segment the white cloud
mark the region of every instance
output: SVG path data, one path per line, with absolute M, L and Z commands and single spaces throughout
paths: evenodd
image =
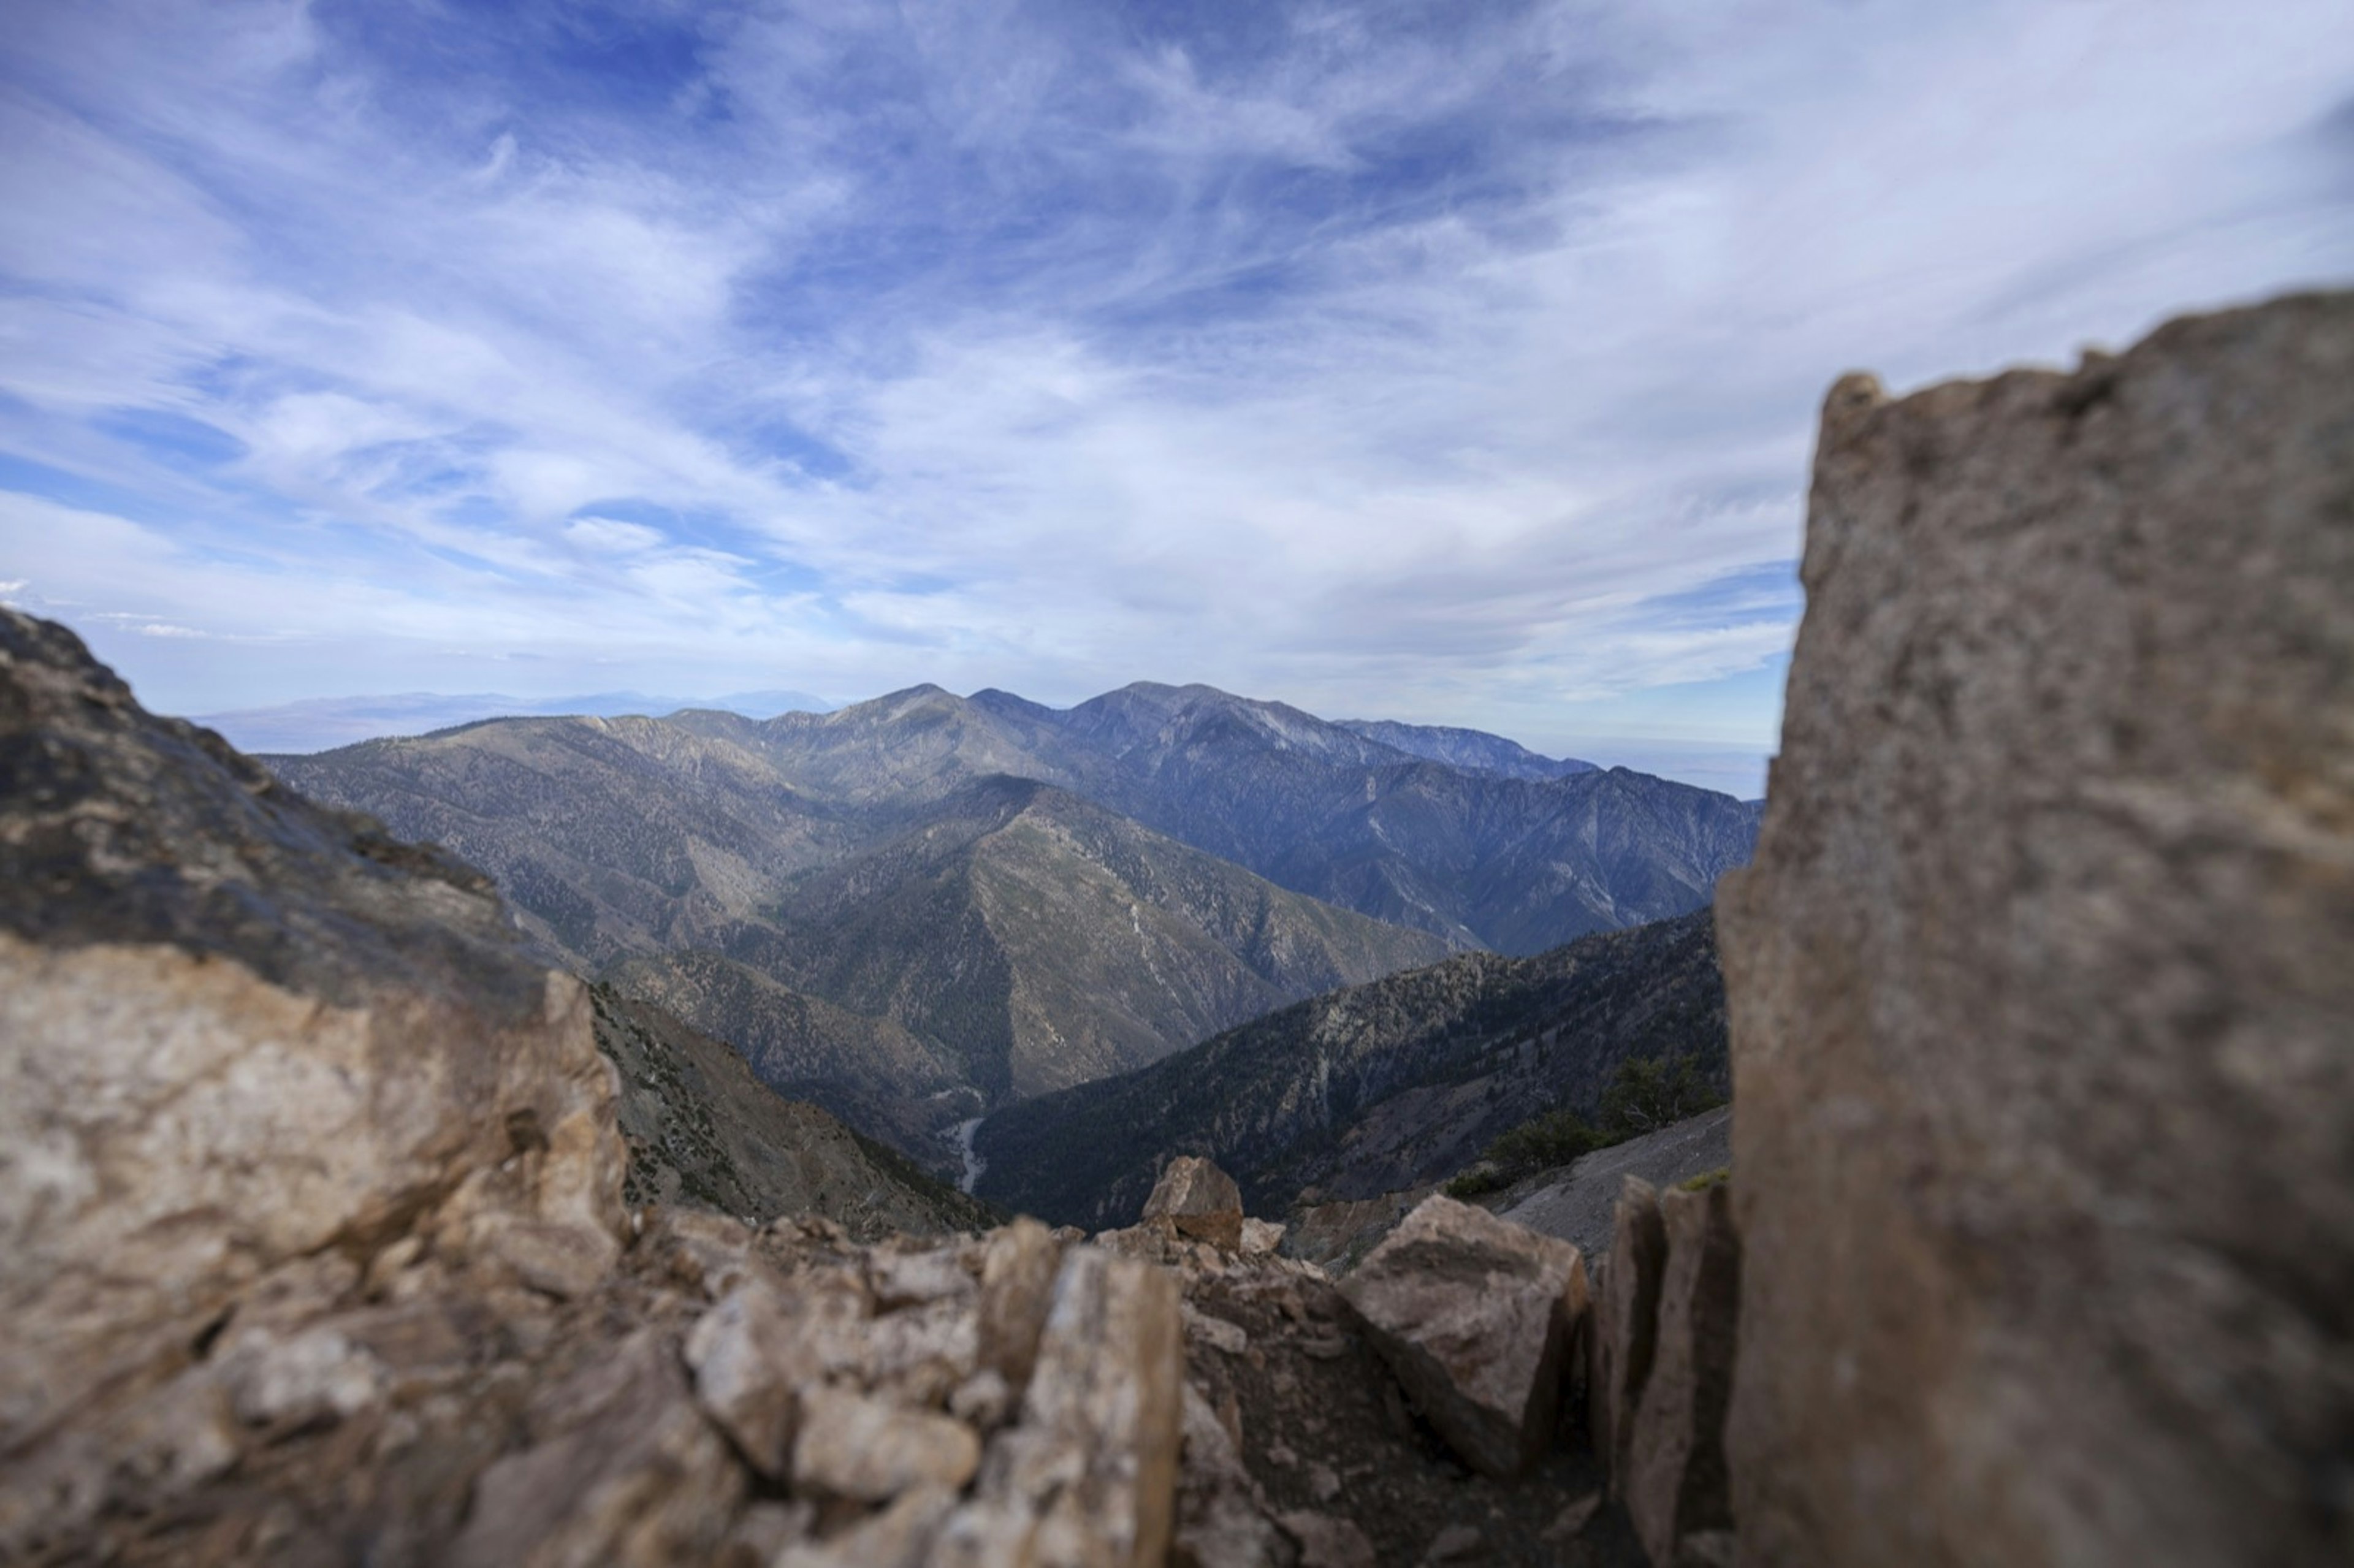
M 2245 8 L 2189 0 L 2010 0 L 1934 8 L 1742 0 L 1670 8 L 1581 3 L 1376 21 L 1346 6 L 1250 15 L 1256 41 L 1119 36 L 1085 7 L 1052 25 L 1019 5 L 763 7 L 707 22 L 693 81 L 588 105 L 482 68 L 489 31 L 445 34 L 427 58 L 300 4 L 222 4 L 47 11 L 7 43 L 0 121 L 0 447 L 104 489 L 86 506 L 15 496 L 0 506 L 0 566 L 23 591 L 223 639 L 222 662 L 157 667 L 206 709 L 324 692 L 300 683 L 363 667 L 404 688 L 461 656 L 643 662 L 599 683 L 708 691 L 780 682 L 847 694 L 928 679 L 1069 699 L 1134 677 L 1198 678 L 1333 709 L 1532 728 L 1545 713 L 1679 683 L 1742 682 L 1787 647 L 1789 599 L 1687 601 L 1795 555 L 1813 402 L 1838 371 L 1871 364 L 1901 383 L 2127 339 L 2169 312 L 2354 273 L 2354 175 L 2314 129 L 2354 95 L 2354 24 L 2323 0 Z M 233 455 L 194 458 L 107 425 L 124 408 L 175 412 L 225 432 Z M 261 636 L 343 650 L 273 673 Z

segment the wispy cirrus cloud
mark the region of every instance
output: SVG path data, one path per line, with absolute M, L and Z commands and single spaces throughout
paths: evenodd
M 1797 600 L 1791 576 L 1814 400 L 1839 370 L 1870 364 L 1902 383 L 2124 339 L 2167 313 L 2354 273 L 2354 26 L 2334 4 L 1999 0 L 1936 8 L 1745 0 L 1668 8 L 1586 0 L 1469 5 L 790 4 L 472 6 L 445 0 L 43 7 L 0 49 L 0 567 L 18 601 L 74 619 L 160 705 L 204 711 L 357 691 L 810 688 L 845 697 L 927 678 L 1066 700 L 1133 678 L 1201 679 L 1319 708 L 1484 725 L 1560 748 L 1604 732 L 1765 743 Z

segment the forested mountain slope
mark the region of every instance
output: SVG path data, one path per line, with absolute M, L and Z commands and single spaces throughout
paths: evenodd
M 1085 1225 L 1132 1221 L 1162 1160 L 1179 1152 L 1207 1155 L 1237 1178 L 1254 1212 L 1278 1213 L 1302 1195 L 1355 1200 L 1437 1179 L 1462 1167 L 1498 1133 L 1557 1105 L 1589 1111 L 1616 1066 L 1634 1057 L 1688 1058 L 1723 1086 L 1726 1024 L 1711 917 L 1707 912 L 1582 940 L 1530 959 L 1469 954 L 1295 1004 L 1146 1068 L 1005 1107 L 981 1125 L 974 1146 L 987 1166 L 976 1191 L 1005 1206 Z

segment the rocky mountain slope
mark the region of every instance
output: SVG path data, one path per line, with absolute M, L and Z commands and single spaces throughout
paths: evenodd
M 849 1156 L 886 1183 L 889 1167 L 753 1088 L 725 1046 L 537 962 L 477 873 L 301 799 L 208 733 L 147 715 L 65 630 L 0 609 L 0 1559 L 147 1568 L 526 1568 L 770 1564 L 784 1568 L 1410 1564 L 1437 1554 L 1517 1564 L 1631 1563 L 1631 1537 L 1551 1420 L 1586 1304 L 1575 1253 L 1523 1234 L 1431 1236 L 1462 1255 L 1438 1306 L 1480 1329 L 1481 1355 L 1423 1366 L 1412 1325 L 1266 1249 L 1273 1228 L 1185 1208 L 1222 1242 L 1188 1241 L 1167 1222 L 1090 1243 L 1027 1220 L 982 1234 L 860 1244 L 818 1214 L 752 1225 L 704 1208 L 630 1202 L 673 1190 L 712 1202 L 845 1204 L 862 1228 L 950 1217 L 905 1173 L 880 1202 L 834 1189 Z M 1536 1440 L 1500 1448 L 1482 1437 L 1501 1422 Z
M 993 691 L 965 698 L 924 686 L 823 715 L 791 713 L 764 723 L 721 712 L 685 712 L 663 720 L 499 720 L 419 739 L 381 741 L 271 764 L 314 797 L 376 813 L 396 831 L 447 843 L 493 871 L 545 938 L 590 963 L 690 941 L 716 916 L 741 915 L 775 898 L 782 879 L 905 831 L 919 810 L 996 774 L 1052 784 L 1290 889 L 1469 947 L 1532 953 L 1582 934 L 1683 914 L 1706 903 L 1717 875 L 1747 857 L 1757 805 L 1620 768 L 1538 777 L 1529 753 L 1492 736 L 1399 726 L 1413 747 L 1451 755 L 1441 763 L 1287 707 L 1212 690 L 1137 684 L 1062 711 Z
M 1111 1224 L 1136 1213 L 1161 1160 L 1174 1153 L 1204 1153 L 1233 1172 L 1255 1211 L 1281 1212 L 1296 1200 L 1363 1200 L 1441 1179 L 1468 1164 L 1495 1135 L 1556 1104 L 1589 1111 L 1617 1064 L 1637 1057 L 1691 1057 L 1721 1083 L 1725 1065 L 1724 1002 L 1709 916 L 1702 914 L 1585 939 L 1528 959 L 1474 953 L 1293 1005 L 1148 1067 L 1000 1109 L 980 1126 L 974 1146 L 987 1165 L 976 1191 L 992 1201 L 1070 1224 Z
M 999 1103 L 1140 1065 L 1287 1002 L 1481 945 L 1531 952 L 1570 935 L 1676 914 L 1704 904 L 1717 874 L 1746 856 L 1755 810 L 1725 797 L 1617 769 L 1549 777 L 1509 741 L 1405 726 L 1397 738 L 1468 764 L 1438 763 L 1294 709 L 1199 688 L 1137 684 L 1063 712 L 991 691 L 963 699 L 928 686 L 828 714 L 791 713 L 764 723 L 714 710 L 656 719 L 511 719 L 272 762 L 284 779 L 317 799 L 378 815 L 396 832 L 440 842 L 492 873 L 546 950 L 738 1045 L 779 1092 L 816 1102 L 943 1171 L 942 1129 Z
M 968 1082 L 990 1102 L 1046 1091 L 1140 1065 L 1297 999 L 1444 957 L 1444 942 L 1290 893 L 1064 791 L 1029 780 L 989 777 L 932 805 L 899 836 L 795 884 L 772 917 L 726 933 L 728 955 L 840 1007 L 899 1022 L 918 1037 L 949 1044 Z
M 870 1242 L 894 1233 L 929 1234 L 985 1229 L 999 1217 L 990 1208 L 925 1173 L 895 1150 L 860 1135 L 816 1106 L 784 1099 L 762 1084 L 735 1048 L 691 1028 L 651 1004 L 597 985 L 590 992 L 596 1043 L 619 1073 L 618 1121 L 630 1152 L 622 1195 L 628 1204 L 673 1203 L 701 1207 L 758 1226 L 783 1215 L 813 1215 L 839 1224 L 854 1239 Z

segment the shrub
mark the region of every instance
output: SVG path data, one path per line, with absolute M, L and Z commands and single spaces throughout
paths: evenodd
M 1446 1182 L 1443 1191 L 1450 1197 L 1467 1201 L 1501 1190 L 1510 1185 L 1511 1179 L 1491 1165 L 1481 1164 L 1459 1174 Z
M 1600 1123 L 1614 1142 L 1650 1132 L 1722 1104 L 1722 1098 L 1701 1075 L 1696 1063 L 1688 1056 L 1671 1062 L 1659 1058 L 1637 1058 L 1622 1063 L 1599 1100 Z
M 1562 1109 L 1531 1119 L 1501 1134 L 1487 1148 L 1486 1158 L 1508 1174 L 1509 1179 L 1567 1163 L 1603 1144 L 1595 1128 L 1572 1111 Z

